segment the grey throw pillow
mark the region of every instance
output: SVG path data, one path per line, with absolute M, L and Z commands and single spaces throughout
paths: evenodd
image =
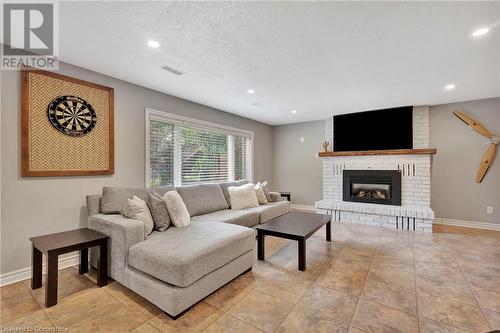
M 162 197 L 156 193 L 152 193 L 154 194 L 149 194 L 148 201 L 147 199 L 146 203 L 150 210 L 153 219 L 154 225 L 154 229 L 161 232 L 167 230 L 171 222 L 169 214 L 167 208 L 166 204 Z

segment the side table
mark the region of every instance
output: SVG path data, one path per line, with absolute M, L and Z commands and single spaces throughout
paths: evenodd
M 291 202 L 291 192 L 279 192 L 281 196 L 287 198 L 288 201 Z
M 32 245 L 32 274 L 31 289 L 39 289 L 42 285 L 42 253 L 45 253 L 47 257 L 47 274 L 45 290 L 45 304 L 48 308 L 57 304 L 58 268 L 58 256 L 69 252 L 80 251 L 79 273 L 83 274 L 88 272 L 88 250 L 90 247 L 99 246 L 100 250 L 99 262 L 97 269 L 97 286 L 104 287 L 107 283 L 108 236 L 93 230 L 85 228 L 75 230 L 34 237 L 30 238 Z

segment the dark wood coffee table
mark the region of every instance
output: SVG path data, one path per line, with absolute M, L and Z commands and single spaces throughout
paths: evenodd
M 306 240 L 324 225 L 326 224 L 326 240 L 331 242 L 331 216 L 322 214 L 299 212 L 292 212 L 272 220 L 262 225 L 256 227 L 257 232 L 258 250 L 258 260 L 265 260 L 265 248 L 264 239 L 266 235 L 278 237 L 298 241 L 298 269 L 305 272 L 306 266 Z
M 39 289 L 42 285 L 42 253 L 47 254 L 47 274 L 45 290 L 45 306 L 50 307 L 57 304 L 58 256 L 65 253 L 76 251 L 80 251 L 80 260 L 79 273 L 83 274 L 88 272 L 88 248 L 99 245 L 100 251 L 99 261 L 97 269 L 97 285 L 100 287 L 107 285 L 107 262 L 108 258 L 107 251 L 108 247 L 107 242 L 109 237 L 96 231 L 86 228 L 29 238 L 32 244 L 32 278 L 31 285 L 32 289 Z

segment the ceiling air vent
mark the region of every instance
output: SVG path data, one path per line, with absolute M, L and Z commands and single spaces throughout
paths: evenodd
M 166 65 L 160 67 L 162 68 L 162 69 L 171 73 L 179 76 L 184 74 L 184 73 L 173 68 Z

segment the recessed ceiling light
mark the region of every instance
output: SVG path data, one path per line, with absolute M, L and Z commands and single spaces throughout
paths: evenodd
M 249 94 L 254 94 L 255 92 L 255 90 L 253 89 L 248 89 L 247 92 Z
M 148 46 L 152 48 L 157 48 L 161 45 L 160 44 L 158 41 L 154 40 L 149 40 L 147 43 Z
M 451 90 L 455 89 L 456 85 L 455 87 L 455 84 L 449 84 L 444 87 L 446 91 L 447 90 Z
M 485 28 L 482 28 L 475 30 L 472 34 L 473 37 L 477 37 L 482 36 L 488 33 L 491 30 L 487 27 L 483 27 Z
M 291 110 L 292 115 L 293 114 L 296 114 L 298 112 L 295 110 Z

